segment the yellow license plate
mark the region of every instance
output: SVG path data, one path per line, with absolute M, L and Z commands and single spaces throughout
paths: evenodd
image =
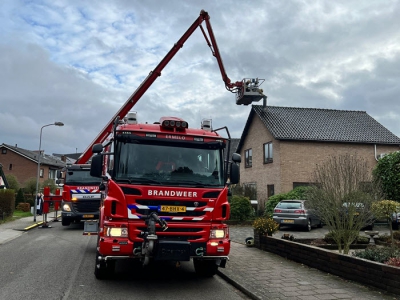
M 94 218 L 94 215 L 92 214 L 87 214 L 82 216 L 84 217 L 82 218 Z
M 294 222 L 294 220 L 282 220 L 282 223 L 293 224 Z
M 186 207 L 184 206 L 161 206 L 160 211 L 163 212 L 177 213 L 186 212 Z

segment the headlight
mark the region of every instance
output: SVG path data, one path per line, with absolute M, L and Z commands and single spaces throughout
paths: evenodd
M 104 226 L 104 236 L 115 237 L 128 237 L 128 228 L 124 227 L 118 227 Z
M 64 210 L 62 211 L 71 212 L 71 208 L 69 204 L 64 204 L 62 208 Z
M 210 238 L 219 238 L 217 239 L 225 238 L 226 234 L 226 229 L 224 228 L 222 229 L 212 229 L 210 233 Z

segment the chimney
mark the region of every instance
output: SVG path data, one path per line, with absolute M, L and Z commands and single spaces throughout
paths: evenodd
M 263 99 L 263 110 L 266 111 L 267 111 L 267 96 L 264 96 Z
M 66 162 L 66 157 L 67 156 L 63 155 L 62 154 L 61 159 L 63 162 Z

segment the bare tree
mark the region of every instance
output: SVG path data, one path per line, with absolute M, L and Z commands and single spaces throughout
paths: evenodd
M 380 199 L 380 194 L 379 185 L 373 182 L 371 169 L 365 160 L 355 155 L 346 154 L 329 158 L 325 163 L 316 166 L 312 181 L 315 183 L 309 191 L 307 197 L 310 206 L 324 223 L 329 226 L 330 233 L 338 246 L 339 253 L 349 254 L 350 245 L 358 236 L 361 229 L 373 222 L 374 217 L 371 207 L 373 202 Z

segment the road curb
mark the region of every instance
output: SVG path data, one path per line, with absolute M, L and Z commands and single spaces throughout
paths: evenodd
M 249 290 L 237 282 L 232 279 L 228 276 L 224 274 L 220 271 L 218 269 L 217 273 L 220 277 L 235 287 L 247 296 L 254 300 L 263 300 L 261 299 L 263 298 L 259 297 Z
M 45 222 L 39 222 L 34 224 L 24 228 L 23 231 L 27 231 L 31 229 L 35 228 L 43 224 Z

